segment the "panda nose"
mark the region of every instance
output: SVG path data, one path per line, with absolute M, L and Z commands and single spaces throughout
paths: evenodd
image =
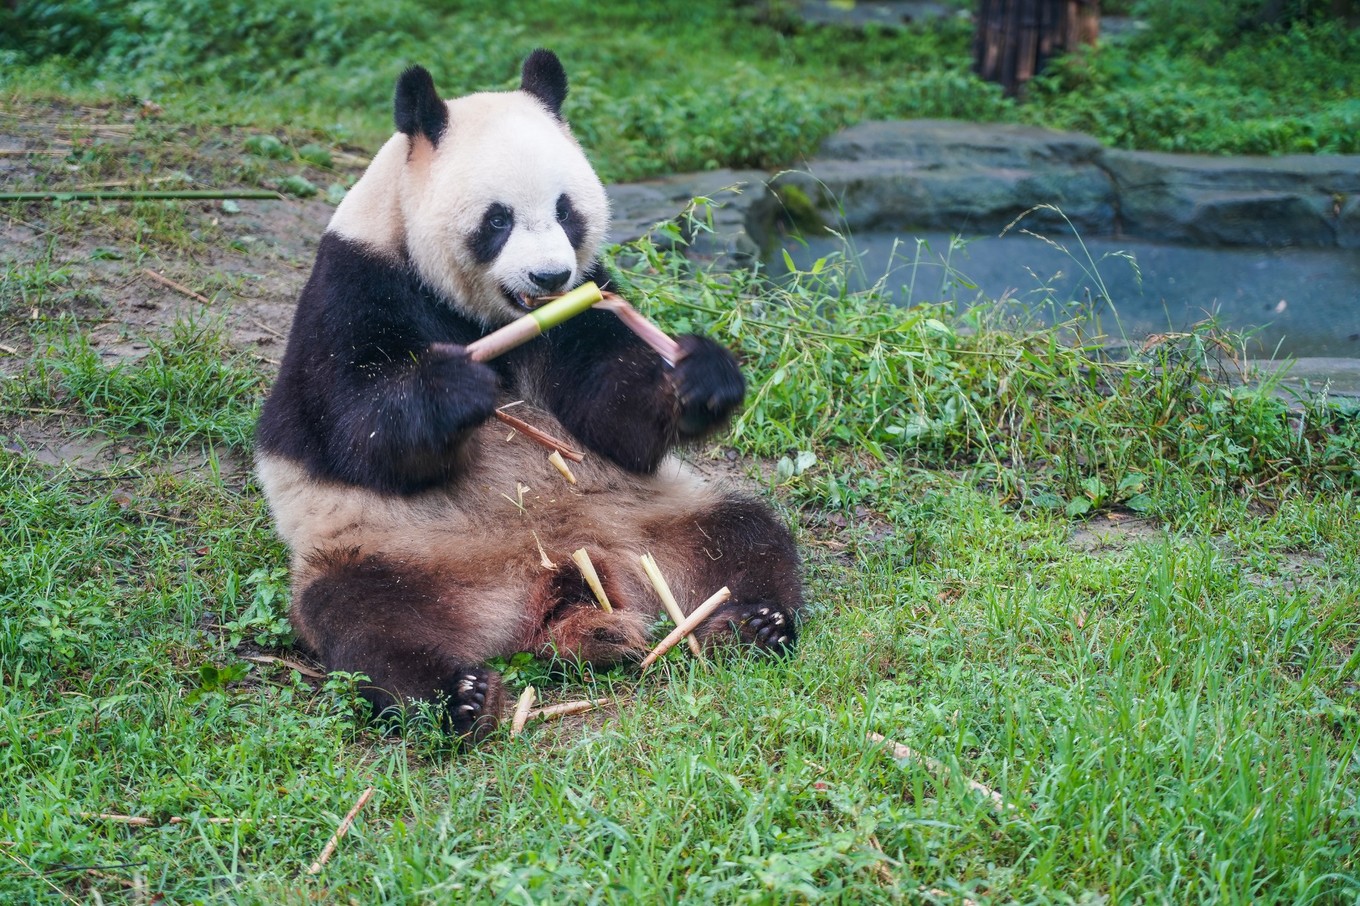
M 551 272 L 531 272 L 529 276 L 532 282 L 541 290 L 546 293 L 560 291 L 571 276 L 571 270 L 563 270 Z

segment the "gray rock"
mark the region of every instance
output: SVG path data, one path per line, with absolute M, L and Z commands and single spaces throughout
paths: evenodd
M 1360 243 L 1353 211 L 1347 219 L 1348 202 L 1360 194 L 1360 155 L 1293 155 L 1277 157 L 1216 157 L 1148 152 L 1106 151 L 1101 160 L 1115 182 L 1120 200 L 1120 225 L 1124 235 L 1173 242 L 1205 245 L 1355 247 Z
M 677 175 L 634 183 L 607 186 L 613 216 L 608 242 L 627 243 L 649 234 L 658 245 L 667 248 L 685 244 L 689 256 L 725 267 L 741 267 L 753 264 L 759 249 L 747 234 L 747 210 L 763 195 L 767 174 L 762 171 L 724 169 Z M 705 198 L 711 203 L 694 206 L 694 199 Z
M 726 267 L 748 266 L 787 233 L 938 230 L 976 234 L 999 233 L 1024 215 L 1019 226 L 1055 236 L 1074 228 L 1085 237 L 1113 236 L 1189 245 L 1268 247 L 1298 246 L 1360 248 L 1360 156 L 1216 157 L 1108 150 L 1090 136 L 1022 125 L 921 120 L 865 122 L 831 137 L 804 167 L 770 176 L 758 171 L 719 170 L 609 187 L 616 218 L 611 241 L 622 242 L 638 238 L 660 222 L 683 224 L 681 231 L 655 235 L 662 244 L 684 243 L 690 256 Z M 711 198 L 715 204 L 700 213 L 712 229 L 696 229 L 680 215 L 697 195 Z
M 1024 225 L 1045 230 L 1065 230 L 1064 214 L 1080 232 L 1107 233 L 1114 229 L 1116 208 L 1113 183 L 1097 162 L 1102 151 L 1100 143 L 1087 136 L 1020 125 L 985 125 L 939 120 L 864 122 L 829 139 L 804 171 L 784 173 L 771 182 L 771 195 L 755 209 L 754 232 L 763 237 L 771 230 L 809 227 L 808 218 L 788 218 L 790 186 L 812 201 L 824 227 L 848 231 L 938 229 L 990 233 L 999 232 L 1030 210 Z

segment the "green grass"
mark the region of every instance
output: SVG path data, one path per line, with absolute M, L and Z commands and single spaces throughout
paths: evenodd
M 573 85 L 566 112 L 607 180 L 620 180 L 721 166 L 775 168 L 795 164 L 835 130 L 864 118 L 948 117 L 988 121 L 1020 121 L 1089 131 L 1111 145 L 1133 148 L 1257 153 L 1359 152 L 1360 33 L 1335 22 L 1302 20 L 1287 30 L 1235 31 L 1233 11 L 1217 10 L 1219 31 L 1186 29 L 1199 18 L 1168 0 L 1140 4 L 1159 26 L 1058 67 L 1019 105 L 971 74 L 971 26 L 957 17 L 898 31 L 808 28 L 786 14 L 781 3 L 703 0 L 682 4 L 554 0 L 522 5 L 472 0 L 447 11 L 412 1 L 335 4 L 313 1 L 262 4 L 207 0 L 178 3 L 23 0 L 14 12 L 0 12 L 0 91 L 38 98 L 52 94 L 153 99 L 171 123 L 249 124 L 278 132 L 294 149 L 318 141 L 372 149 L 393 130 L 388 102 L 397 72 L 413 62 L 429 66 L 446 95 L 514 86 L 521 59 L 536 46 L 552 46 L 565 60 Z
M 0 246 L 0 902 L 638 903 L 1355 903 L 1360 893 L 1360 412 L 1353 402 L 1292 394 L 1275 381 L 1236 376 L 1238 340 L 1206 326 L 1124 354 L 1099 346 L 1070 324 L 1044 329 L 1003 304 L 958 311 L 950 299 L 905 311 L 848 291 L 836 258 L 787 286 L 699 273 L 645 242 L 617 258 L 632 300 L 672 331 L 702 329 L 738 349 L 753 383 L 747 409 L 709 456 L 734 447 L 799 534 L 813 606 L 796 656 L 782 663 L 731 657 L 700 669 L 679 653 L 645 678 L 625 669 L 594 675 L 514 657 L 506 674 L 514 690 L 531 681 L 553 700 L 610 695 L 616 706 L 461 754 L 427 727 L 385 736 L 360 720 L 353 676 L 314 681 L 257 655 L 298 659 L 285 618 L 288 561 L 248 471 L 250 432 L 278 345 L 248 348 L 232 337 L 243 306 L 268 296 L 262 274 L 299 286 L 308 262 L 269 242 L 255 209 L 178 201 L 0 206 L 3 227 L 30 238 Z M 244 100 L 232 122 L 297 122 L 276 150 L 249 126 L 210 126 L 239 92 L 204 93 L 237 77 L 226 65 L 201 80 L 126 58 L 131 79 L 160 79 L 171 114 L 158 120 L 65 63 L 7 74 L 7 132 L 72 139 L 72 156 L 23 162 L 25 186 L 117 181 L 272 187 L 296 173 L 321 187 L 350 179 L 356 167 L 304 148 L 334 136 L 318 109 L 379 133 L 391 75 L 375 68 L 311 84 L 304 53 L 276 101 Z M 440 21 L 510 38 L 440 51 L 442 63 L 482 87 L 489 65 L 506 71 L 546 26 L 469 7 Z M 596 72 L 622 79 L 625 45 L 638 47 L 634 81 L 659 80 L 658 37 L 625 41 L 624 25 L 675 30 L 660 6 L 611 5 Z M 139 327 L 120 320 L 149 265 L 215 298 L 212 316 L 182 298 Z M 866 72 L 900 39 L 872 35 L 858 53 L 827 46 L 826 72 Z M 737 13 L 699 4 L 683 64 L 713 68 L 702 43 Z M 362 790 L 377 791 L 320 875 L 304 872 Z M 573 93 L 578 109 L 665 108 L 666 99 L 589 88 Z M 750 24 L 711 47 L 807 47 L 817 36 L 782 36 Z M 641 171 L 646 131 L 603 142 L 616 173 Z M 942 773 L 867 745 L 872 730 L 945 764 Z M 671 130 L 711 99 L 682 92 L 653 128 Z M 788 49 L 785 104 L 811 102 Z M 668 159 L 685 161 L 709 130 L 690 124 Z M 246 20 L 220 42 L 275 41 Z M 1013 808 L 998 813 L 962 781 L 996 789 Z M 758 91 L 740 66 L 714 84 Z M 147 828 L 90 817 L 100 812 L 149 817 Z M 588 26 L 559 16 L 563 40 Z M 388 40 L 413 13 L 397 6 Z M 88 457 L 55 462 L 67 443 Z M 63 92 L 100 102 L 82 111 Z
M 1045 331 L 1020 334 L 960 322 L 946 306 L 894 311 L 866 296 L 834 299 L 813 277 L 787 294 L 698 277 L 677 283 L 673 259 L 646 250 L 630 274 L 636 294 L 673 327 L 702 327 L 739 345 L 756 380 L 734 442 L 749 454 L 817 456 L 773 475 L 771 495 L 801 527 L 814 606 L 797 657 L 782 664 L 734 658 L 701 670 L 680 657 L 644 680 L 628 671 L 550 679 L 541 666 L 516 661 L 512 683 L 537 682 L 554 696 L 611 695 L 619 706 L 576 724 L 540 726 L 461 756 L 428 730 L 387 738 L 359 722 L 349 678 L 315 686 L 289 670 L 243 659 L 261 648 L 288 656 L 285 559 L 256 488 L 226 462 L 241 460 L 265 375 L 225 347 L 220 327 L 197 320 L 174 326 L 139 360 L 101 365 L 70 321 L 35 325 L 27 370 L 3 384 L 5 409 L 61 412 L 67 431 L 96 432 L 124 450 L 105 472 L 52 468 L 19 451 L 0 459 L 0 601 L 6 617 L 0 647 L 0 851 L 0 897 L 15 903 L 163 896 L 173 902 L 638 902 L 658 895 L 673 902 L 1094 902 L 1349 902 L 1360 893 L 1357 743 L 1360 739 L 1360 551 L 1356 539 L 1358 421 L 1343 409 L 1291 407 L 1264 388 L 1227 391 L 1202 380 L 1212 337 L 1192 335 L 1144 360 L 1108 362 Z M 1125 513 L 1132 499 L 1087 494 L 1086 478 L 1114 487 L 1133 470 L 1144 476 L 1136 504 L 1168 529 L 1106 543 L 1072 543 L 1073 529 Z M 364 787 L 378 792 L 320 877 L 301 873 Z M 865 745 L 871 729 L 945 763 L 945 777 Z M 1228 470 L 1207 451 L 1216 437 L 1256 440 Z M 958 414 L 914 435 L 886 430 L 917 412 L 946 412 Z M 88 816 L 96 812 L 186 821 L 137 829 Z M 959 780 L 986 783 L 1015 807 L 1000 815 Z

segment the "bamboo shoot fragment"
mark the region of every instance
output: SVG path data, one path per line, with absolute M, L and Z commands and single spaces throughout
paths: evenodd
M 600 699 L 575 701 L 556 704 L 531 711 L 528 716 L 530 720 L 537 719 L 548 721 L 568 716 L 587 712 L 611 703 L 609 697 Z
M 536 688 L 529 684 L 524 690 L 518 700 L 512 719 L 510 734 L 512 738 L 517 737 L 523 730 L 536 697 Z
M 573 552 L 572 557 L 603 610 L 608 613 L 612 613 L 613 609 L 611 605 L 588 553 L 584 547 Z
M 644 659 L 641 664 L 642 670 L 647 668 L 684 638 L 690 635 L 698 626 L 731 597 L 730 589 L 724 586 L 696 608 L 685 620 L 685 621 L 663 639 Z
M 569 484 L 576 485 L 576 479 L 570 468 L 567 464 L 559 450 L 555 450 L 549 455 L 548 460 L 563 476 L 567 480 Z
M 683 613 L 658 567 L 654 558 L 649 552 L 640 556 L 639 560 L 654 588 L 666 611 L 676 625 L 681 625 L 685 618 Z M 702 658 L 702 652 L 697 640 L 692 635 L 685 637 L 689 648 L 694 656 Z

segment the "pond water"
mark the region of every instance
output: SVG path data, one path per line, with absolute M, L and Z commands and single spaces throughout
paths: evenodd
M 1251 332 L 1248 351 L 1253 357 L 1360 359 L 1360 250 L 1197 248 L 1123 240 L 1056 238 L 1047 240 L 1021 233 L 961 240 L 946 233 L 923 233 L 906 236 L 870 233 L 854 236 L 850 246 L 832 236 L 786 245 L 796 268 L 806 269 L 823 256 L 844 254 L 853 290 L 878 284 L 901 305 L 950 299 L 962 305 L 1005 297 L 1047 323 L 1074 317 L 1086 318 L 1106 336 L 1138 342 L 1153 333 L 1180 330 L 1213 316 L 1226 329 Z M 789 273 L 777 252 L 770 267 L 775 276 Z M 1342 362 L 1337 369 L 1350 373 L 1360 362 Z

